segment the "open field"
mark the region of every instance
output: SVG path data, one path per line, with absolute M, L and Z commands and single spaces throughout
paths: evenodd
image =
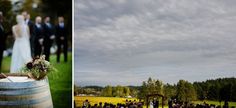
M 91 105 L 98 104 L 100 102 L 105 103 L 105 102 L 114 104 L 121 103 L 125 103 L 126 99 L 127 98 L 111 97 L 101 97 L 85 96 L 75 96 L 74 100 L 75 99 L 76 108 L 77 107 L 82 106 L 84 101 L 87 99 L 88 99 L 91 104 Z M 205 101 L 206 103 L 211 104 L 220 105 L 220 103 L 216 101 L 207 101 L 209 100 Z M 193 101 L 194 104 L 200 104 L 204 103 L 204 101 Z M 229 106 L 235 106 L 236 108 L 236 102 L 229 102 Z M 132 101 L 134 100 L 138 100 L 135 98 L 131 98 L 127 99 Z M 222 101 L 221 105 L 225 104 Z M 168 108 L 168 106 L 165 106 L 165 108 Z M 144 107 L 146 107 L 145 104 Z
M 121 103 L 125 103 L 126 99 L 133 101 L 136 100 L 137 102 L 137 99 L 135 98 L 126 98 L 112 97 L 100 97 L 86 96 L 75 96 L 75 103 L 77 107 L 80 106 L 82 106 L 84 101 L 87 99 L 88 99 L 91 104 L 91 105 L 98 104 L 99 104 L 99 102 L 105 103 L 105 102 L 114 104 Z
M 61 63 L 56 63 L 56 55 L 54 55 L 50 56 L 50 61 L 55 67 L 55 68 L 59 71 L 53 74 L 49 74 L 48 76 L 49 80 L 50 88 L 51 93 L 54 106 L 54 108 L 68 108 L 72 107 L 72 58 L 71 60 L 72 56 L 71 53 L 68 53 L 68 62 L 66 63 L 63 62 L 64 59 L 62 55 L 61 56 Z M 10 57 L 5 57 L 3 60 L 2 66 L 3 70 L 2 72 L 6 73 L 10 72 L 9 71 L 11 59 Z

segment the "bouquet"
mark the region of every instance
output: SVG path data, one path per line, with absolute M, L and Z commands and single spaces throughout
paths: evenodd
M 39 57 L 36 57 L 31 61 L 24 66 L 22 70 L 22 72 L 27 73 L 29 77 L 34 79 L 36 80 L 40 80 L 45 78 L 48 73 L 56 71 L 56 69 L 50 64 L 51 63 L 45 60 L 45 55 L 43 55 Z

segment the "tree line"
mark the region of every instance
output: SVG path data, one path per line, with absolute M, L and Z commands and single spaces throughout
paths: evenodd
M 198 95 L 197 96 L 199 100 L 203 100 L 206 99 L 210 100 L 227 101 L 236 101 L 236 78 L 218 78 L 220 79 L 213 80 L 209 80 L 201 82 L 194 82 L 193 84 Z
M 143 81 L 142 85 L 140 86 L 111 86 L 109 85 L 104 87 L 94 86 L 81 87 L 75 86 L 75 93 L 78 94 L 95 94 L 96 96 L 117 97 L 125 97 L 130 96 L 141 99 L 146 99 L 146 96 L 152 94 L 159 94 L 164 96 L 166 100 L 173 99 L 175 99 L 182 102 L 187 102 L 197 100 L 204 100 L 225 101 L 236 101 L 236 78 L 220 78 L 212 80 L 208 80 L 200 82 L 195 82 L 191 83 L 185 80 L 180 80 L 175 84 L 164 84 L 161 80 L 149 78 L 147 81 Z

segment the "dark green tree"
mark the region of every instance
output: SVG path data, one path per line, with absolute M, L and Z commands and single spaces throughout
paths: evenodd
M 129 96 L 130 95 L 130 91 L 129 87 L 124 87 L 124 96 Z
M 155 80 L 151 78 L 150 78 L 146 81 L 144 81 L 141 87 L 141 89 L 138 96 L 139 99 L 145 99 L 147 95 L 152 94 L 159 94 L 163 95 L 164 94 L 163 91 L 163 83 L 159 80 Z
M 191 101 L 196 100 L 197 95 L 195 90 L 192 84 L 184 80 L 179 80 L 179 82 L 177 84 L 177 98 L 178 100 L 183 102 L 187 102 Z
M 108 97 L 112 97 L 113 95 L 112 91 L 113 93 L 112 86 L 106 86 L 102 91 L 101 95 L 104 96 Z
M 176 86 L 175 85 L 171 85 L 167 83 L 168 84 L 164 85 L 164 96 L 168 97 L 166 98 L 168 99 L 173 98 L 171 99 L 175 98 L 176 94 Z
M 124 95 L 124 88 L 122 86 L 118 85 L 119 86 L 113 87 L 113 96 L 116 97 L 123 97 Z

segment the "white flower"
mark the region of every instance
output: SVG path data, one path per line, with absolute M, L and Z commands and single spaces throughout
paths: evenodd
M 45 55 L 43 55 L 39 58 L 42 60 L 45 60 Z
M 47 66 L 51 65 L 49 64 L 51 63 L 45 60 L 44 64 Z

